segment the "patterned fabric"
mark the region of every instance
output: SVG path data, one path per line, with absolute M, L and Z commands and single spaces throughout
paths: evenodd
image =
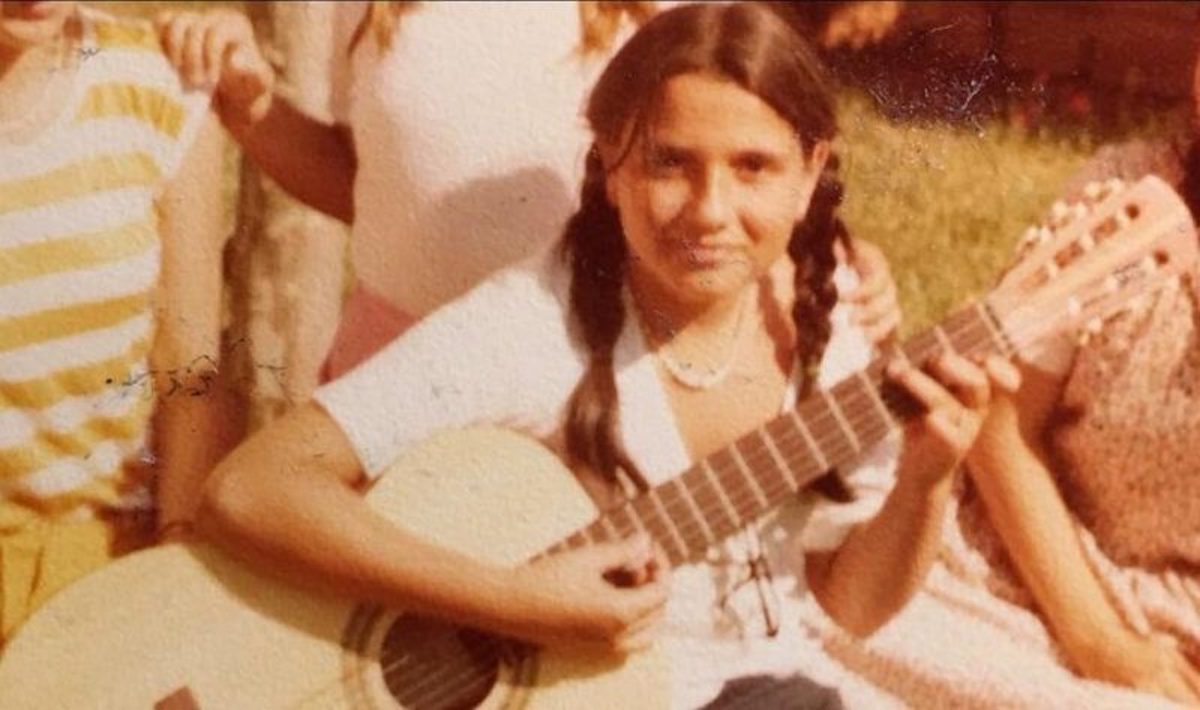
M 27 144 L 0 144 L 0 531 L 17 529 L 36 516 L 116 506 L 143 506 L 147 496 L 128 465 L 144 454 L 153 395 L 147 360 L 152 341 L 154 293 L 159 275 L 160 250 L 155 199 L 166 178 L 172 174 L 202 113 L 204 96 L 185 98 L 176 76 L 161 53 L 151 27 L 122 22 L 81 10 L 83 33 L 75 70 L 70 100 L 54 121 Z
M 1200 478 L 1194 451 L 1200 436 L 1200 312 L 1197 302 L 1198 279 L 1194 276 L 1179 287 L 1164 291 L 1143 308 L 1116 318 L 1074 354 L 1054 419 L 1056 425 L 1049 433 L 1056 464 L 1053 469 L 1058 487 L 1074 518 L 1081 545 L 1094 572 L 1126 620 L 1137 630 L 1171 633 L 1193 657 L 1200 659 Z M 948 557 L 968 578 L 983 581 L 995 595 L 1034 610 L 1033 596 L 1023 586 L 977 495 L 969 487 L 961 493 L 957 524 L 948 527 Z M 1185 144 L 1136 142 L 1103 148 L 1068 186 L 1067 197 L 1077 194 L 1087 182 L 1114 176 L 1130 182 L 1153 172 L 1177 187 L 1184 181 Z

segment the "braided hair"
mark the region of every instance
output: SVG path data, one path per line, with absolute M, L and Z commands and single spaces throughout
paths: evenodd
M 628 252 L 617 211 L 606 196 L 605 181 L 614 160 L 602 161 L 600 147 L 623 160 L 642 131 L 664 85 L 671 78 L 692 72 L 728 79 L 762 99 L 792 126 L 806 154 L 837 135 L 832 93 L 813 49 L 765 3 L 688 5 L 663 12 L 646 23 L 613 58 L 594 88 L 585 111 L 596 141 L 589 153 L 579 209 L 566 225 L 560 249 L 571 271 L 570 304 L 572 322 L 588 354 L 587 368 L 568 404 L 566 420 L 566 446 L 571 465 L 586 468 L 615 484 L 622 471 L 643 489 L 646 484 L 622 451 L 617 434 L 617 394 L 612 354 L 626 318 L 623 289 L 628 268 Z M 846 241 L 846 230 L 835 214 L 844 192 L 837 176 L 837 157 L 830 156 L 815 188 L 806 217 L 794 227 L 787 250 L 795 266 L 795 299 L 791 314 L 795 327 L 797 366 L 803 376 L 802 391 L 808 388 L 831 334 L 829 314 L 839 297 L 833 281 L 835 241 Z

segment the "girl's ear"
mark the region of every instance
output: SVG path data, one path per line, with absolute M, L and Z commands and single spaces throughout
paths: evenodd
M 819 175 L 824 168 L 830 154 L 830 145 L 829 141 L 823 140 L 817 142 L 814 146 L 808 160 L 810 169 Z
M 807 158 L 804 172 L 805 178 L 803 188 L 797 207 L 796 223 L 801 222 L 806 216 L 812 198 L 830 154 L 830 141 L 819 141 L 813 147 Z

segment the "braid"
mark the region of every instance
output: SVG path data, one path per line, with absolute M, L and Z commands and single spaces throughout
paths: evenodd
M 562 248 L 571 270 L 570 307 L 579 333 L 590 354 L 588 365 L 568 404 L 565 429 L 567 452 L 573 465 L 586 467 L 611 483 L 617 483 L 617 469 L 623 469 L 641 486 L 640 477 L 619 446 L 617 436 L 617 394 L 612 352 L 626 320 L 622 292 L 627 266 L 627 249 L 618 214 L 608 201 L 605 188 L 605 170 L 595 146 L 588 154 L 580 208 L 566 225 Z
M 801 375 L 799 398 L 804 398 L 810 393 L 814 384 L 818 367 L 831 335 L 830 313 L 838 301 L 838 292 L 833 280 L 836 261 L 834 250 L 835 241 L 841 241 L 846 248 L 850 248 L 847 230 L 835 213 L 843 198 L 843 186 L 837 175 L 838 163 L 837 156 L 831 153 L 812 196 L 806 218 L 794 227 L 787 251 L 795 266 L 794 297 L 792 317 L 796 335 L 797 366 Z M 854 497 L 834 470 L 811 485 L 814 490 L 837 502 L 848 502 Z

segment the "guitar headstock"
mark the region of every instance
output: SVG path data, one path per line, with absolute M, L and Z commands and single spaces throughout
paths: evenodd
M 1194 268 L 1198 255 L 1197 237 L 1191 214 L 1179 196 L 1165 181 L 1153 175 L 1131 184 L 1116 180 L 1088 185 L 1083 201 L 1070 205 L 1056 203 L 1047 222 L 1026 232 L 1023 257 L 987 297 L 987 302 L 1018 354 L 1028 354 L 1027 349 L 1040 339 L 1055 333 L 1080 334 L 1098 329 L 1101 324 Z

